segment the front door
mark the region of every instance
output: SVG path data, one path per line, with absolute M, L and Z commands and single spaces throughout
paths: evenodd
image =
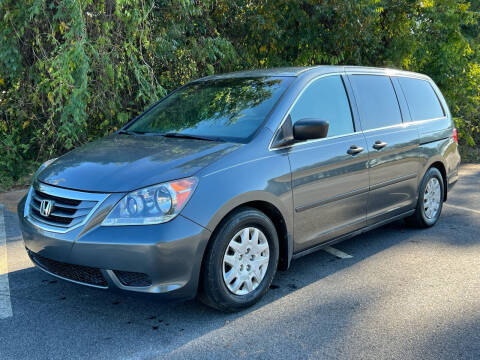
M 356 130 L 348 97 L 345 90 L 344 79 L 339 75 L 329 75 L 313 80 L 304 90 L 295 103 L 289 114 L 293 124 L 300 119 L 311 118 L 329 121 L 329 129 L 327 138 L 302 142 L 291 147 L 289 154 L 291 164 L 294 205 L 294 225 L 295 253 L 322 242 L 365 226 L 366 222 L 366 209 L 369 186 L 367 145 L 363 134 Z

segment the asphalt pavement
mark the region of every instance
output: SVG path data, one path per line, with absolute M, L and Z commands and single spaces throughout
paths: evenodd
M 336 245 L 329 252 L 320 251 L 294 261 L 287 272 L 279 272 L 267 296 L 257 306 L 236 314 L 224 314 L 208 308 L 194 301 L 179 303 L 162 303 L 153 298 L 140 297 L 94 289 L 58 280 L 33 267 L 25 252 L 15 213 L 15 203 L 23 191 L 0 194 L 0 265 L 0 359 L 216 359 L 480 359 L 480 165 L 462 166 L 460 180 L 450 194 L 438 224 L 432 228 L 424 230 L 412 229 L 399 221 Z

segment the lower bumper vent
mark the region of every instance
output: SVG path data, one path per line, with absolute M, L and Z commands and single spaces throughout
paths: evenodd
M 114 272 L 117 277 L 121 283 L 125 286 L 140 287 L 146 287 L 152 285 L 152 280 L 147 274 L 135 272 L 121 271 L 115 270 Z
M 53 274 L 69 280 L 100 287 L 107 287 L 107 283 L 100 270 L 100 269 L 91 267 L 71 264 L 60 262 L 50 259 L 44 257 L 30 251 L 28 253 L 33 262 L 41 268 Z

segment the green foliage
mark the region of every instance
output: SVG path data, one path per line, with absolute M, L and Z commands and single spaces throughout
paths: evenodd
M 117 129 L 150 104 L 178 86 L 192 79 L 215 73 L 243 69 L 295 65 L 332 64 L 351 64 L 394 67 L 426 73 L 435 80 L 446 96 L 457 124 L 463 146 L 475 147 L 480 141 L 480 27 L 478 21 L 480 2 L 459 0 L 215 0 L 0 0 L 0 187 L 7 187 L 29 174 L 41 162 Z

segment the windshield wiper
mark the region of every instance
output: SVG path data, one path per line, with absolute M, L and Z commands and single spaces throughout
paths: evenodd
M 222 139 L 213 137 L 208 137 L 196 135 L 179 133 L 175 132 L 161 133 L 156 133 L 137 131 L 121 130 L 117 132 L 117 134 L 128 135 L 132 135 L 155 136 L 161 136 L 175 138 L 194 139 L 206 141 L 223 141 Z
M 126 135 L 142 135 L 146 134 L 144 132 L 134 131 L 125 130 L 121 130 L 117 132 L 117 134 Z
M 189 134 L 186 134 L 174 132 L 171 132 L 162 134 L 164 137 L 179 138 L 190 139 L 194 139 L 208 141 L 222 141 L 221 139 L 212 137 L 207 137 Z

